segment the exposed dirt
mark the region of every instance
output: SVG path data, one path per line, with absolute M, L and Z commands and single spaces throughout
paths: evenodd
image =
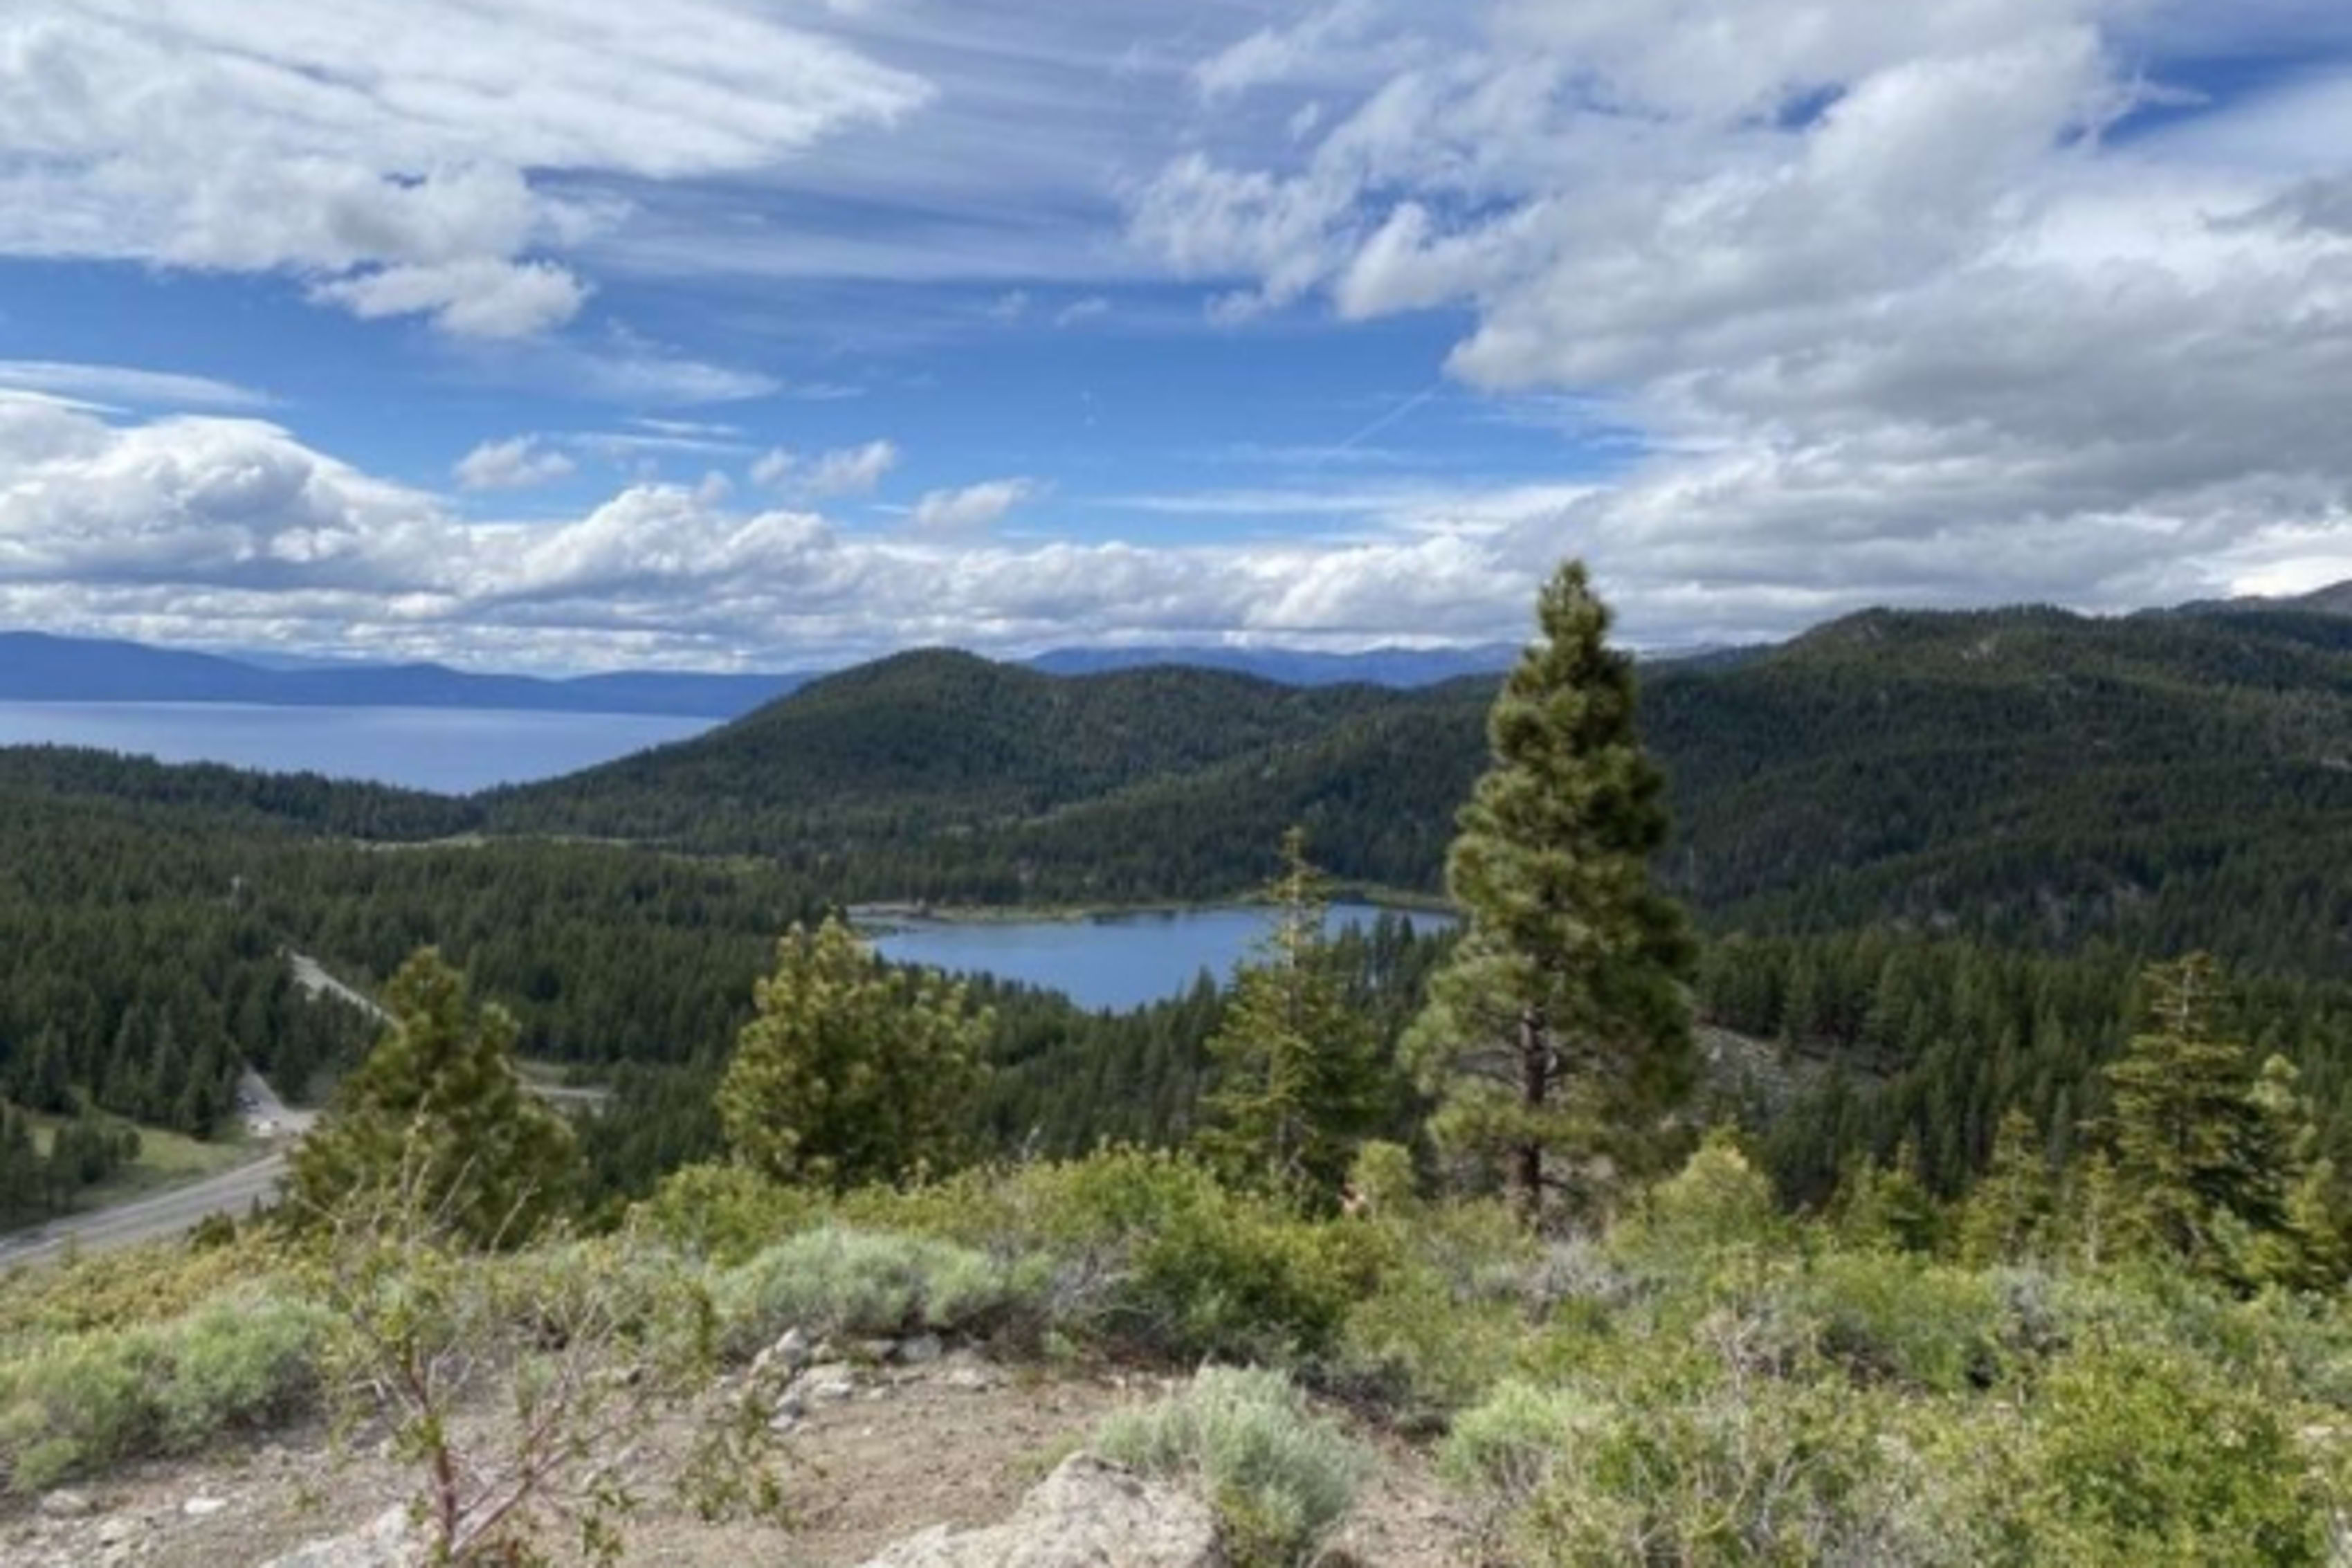
M 892 1542 L 935 1523 L 972 1526 L 999 1521 L 1117 1405 L 1164 1393 L 1163 1381 L 1111 1374 L 1032 1375 L 1014 1369 L 976 1379 L 967 1364 L 907 1371 L 846 1402 L 816 1407 L 791 1438 L 786 1479 L 796 1520 L 790 1528 L 760 1521 L 707 1525 L 677 1501 L 663 1480 L 667 1460 L 652 1458 L 640 1515 L 628 1525 L 625 1563 L 667 1568 L 852 1568 Z M 106 1568 L 113 1563 L 173 1568 L 247 1568 L 309 1541 L 359 1528 L 404 1498 L 404 1476 L 381 1455 L 331 1456 L 323 1432 L 305 1431 L 195 1460 L 129 1468 L 79 1491 L 90 1511 L 60 1519 L 32 1504 L 9 1503 L 0 1514 L 0 1563 L 25 1568 Z M 1373 1436 L 1383 1461 L 1335 1542 L 1367 1568 L 1470 1568 L 1470 1526 L 1412 1447 Z M 672 1454 L 683 1447 L 684 1426 L 647 1435 L 652 1454 Z

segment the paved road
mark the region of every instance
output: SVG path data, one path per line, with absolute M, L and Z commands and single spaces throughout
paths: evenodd
M 253 1163 L 155 1195 L 86 1215 L 61 1216 L 34 1230 L 0 1237 L 0 1268 L 48 1261 L 61 1255 L 71 1242 L 86 1252 L 100 1251 L 181 1235 L 212 1215 L 225 1213 L 242 1217 L 257 1197 L 269 1202 L 288 1166 L 284 1153 L 272 1153 Z

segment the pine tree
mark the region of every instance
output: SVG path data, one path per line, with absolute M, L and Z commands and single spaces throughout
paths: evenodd
M 2218 1035 L 2215 1020 L 2222 985 L 2217 963 L 2200 952 L 2148 970 L 2144 980 L 2152 997 L 2147 1027 L 2133 1037 L 2124 1056 L 2105 1068 L 2113 1100 L 2106 1131 L 2123 1205 L 2124 1240 L 2147 1251 L 2179 1258 L 2202 1272 L 2240 1284 L 2250 1283 L 2252 1238 L 2284 1226 L 2288 1150 L 2281 1147 L 2279 1123 L 2262 1106 L 2244 1044 Z
M 1488 720 L 1493 762 L 1462 813 L 1446 869 L 1449 889 L 1468 924 L 1413 1030 L 1410 1048 L 1424 1088 L 1441 1100 L 1432 1131 L 1448 1151 L 1504 1176 L 1530 1223 L 1539 1215 L 1546 1190 L 1564 1187 L 1589 1205 L 1615 1180 L 1654 1169 L 1678 1150 L 1666 1119 L 1690 1090 L 1696 1065 L 1682 981 L 1694 953 L 1681 909 L 1651 888 L 1648 864 L 1668 833 L 1662 779 L 1637 741 L 1633 661 L 1605 645 L 1610 616 L 1573 561 L 1547 585 L 1538 606 L 1542 636 L 1511 672 Z
M 477 1245 L 513 1245 L 529 1237 L 570 1195 L 578 1163 L 572 1130 L 562 1118 L 526 1090 L 513 1061 L 516 1023 L 501 1007 L 472 1005 L 465 978 L 428 948 L 411 957 L 385 988 L 383 1001 L 393 1023 L 363 1062 L 339 1085 L 331 1109 L 293 1156 L 291 1184 L 297 1220 L 330 1216 L 355 1197 L 407 1184 L 421 1187 L 452 1233 Z
M 965 989 L 934 973 L 891 969 L 874 956 L 838 919 L 829 917 L 814 932 L 795 924 L 779 944 L 777 968 L 756 985 L 756 1016 L 743 1028 L 716 1099 L 728 1143 L 739 1160 L 779 1181 L 845 1187 L 866 1182 L 893 1181 L 950 1165 L 965 1152 L 982 1077 L 989 1016 L 968 1008 Z
M 2056 1194 L 2042 1140 L 2030 1115 L 2014 1106 L 2000 1119 L 1987 1172 L 1969 1194 L 1960 1218 L 1958 1242 L 1963 1261 L 1974 1267 L 2025 1260 L 2039 1249 L 2046 1237 Z
M 1370 1018 L 1350 1004 L 1333 945 L 1324 933 L 1329 899 L 1324 879 L 1306 858 L 1304 831 L 1293 827 L 1283 841 L 1284 871 L 1266 889 L 1276 916 L 1255 959 L 1239 966 L 1224 1020 L 1206 1046 L 1218 1077 L 1203 1108 L 1210 1123 L 1197 1139 L 1204 1152 L 1234 1181 L 1294 1194 L 1312 1208 L 1337 1204 L 1355 1152 L 1377 1108 L 1379 1070 Z

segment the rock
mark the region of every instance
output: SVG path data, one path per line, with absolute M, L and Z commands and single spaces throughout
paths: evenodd
M 1213 1516 L 1206 1505 L 1187 1494 L 1083 1454 L 1067 1459 L 1024 1500 L 1011 1520 L 991 1528 L 957 1532 L 942 1525 L 901 1542 L 866 1564 L 864 1568 L 1226 1568 Z
M 869 1364 L 879 1365 L 893 1360 L 898 1349 L 898 1342 L 893 1339 L 877 1337 L 856 1341 L 854 1347 L 856 1359 Z
M 927 1333 L 902 1342 L 898 1345 L 897 1359 L 903 1365 L 920 1365 L 939 1362 L 945 1352 L 943 1342 L 938 1335 Z
M 837 1403 L 854 1397 L 857 1385 L 855 1369 L 846 1363 L 835 1362 L 814 1364 L 795 1381 L 793 1388 L 807 1401 L 814 1403 Z
M 996 1386 L 1001 1380 L 994 1367 L 983 1363 L 969 1363 L 950 1368 L 942 1380 L 947 1386 L 971 1392 L 984 1392 Z
M 96 1503 L 86 1494 L 68 1489 L 58 1489 L 46 1493 L 41 1497 L 38 1507 L 41 1514 L 51 1519 L 77 1519 L 89 1516 L 96 1511 Z
M 182 1513 L 186 1517 L 193 1519 L 207 1518 L 225 1510 L 228 1505 L 226 1500 L 207 1496 L 195 1496 L 188 1499 L 182 1504 Z
M 798 1326 L 786 1331 L 770 1349 L 774 1358 L 793 1372 L 798 1372 L 809 1364 L 812 1359 L 810 1341 Z
M 408 1568 L 412 1562 L 422 1556 L 405 1506 L 396 1506 L 381 1514 L 362 1530 L 308 1543 L 263 1564 L 260 1568 Z
M 109 1547 L 120 1545 L 128 1542 L 138 1528 L 136 1521 L 119 1516 L 105 1519 L 99 1526 L 96 1533 L 99 1545 Z

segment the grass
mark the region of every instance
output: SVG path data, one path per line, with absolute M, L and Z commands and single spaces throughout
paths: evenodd
M 214 1140 L 201 1141 L 171 1130 L 138 1125 L 142 1149 L 137 1159 L 102 1182 L 82 1190 L 76 1196 L 74 1212 L 87 1212 L 108 1207 L 174 1187 L 188 1184 L 247 1163 L 257 1158 L 257 1149 L 240 1126 L 233 1125 Z M 41 1113 L 26 1113 L 37 1149 L 46 1156 L 55 1130 L 64 1119 Z

